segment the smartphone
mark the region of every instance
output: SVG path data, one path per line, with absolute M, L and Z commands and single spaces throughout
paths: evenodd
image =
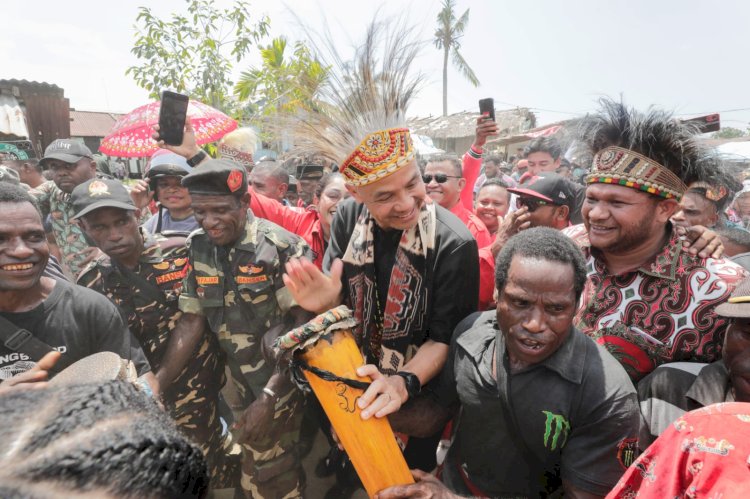
M 161 95 L 161 104 L 159 118 L 159 133 L 161 140 L 170 145 L 179 145 L 182 143 L 189 98 L 185 95 L 169 91 L 163 91 Z
M 494 98 L 486 98 L 479 100 L 479 104 L 480 114 L 484 115 L 485 113 L 489 113 L 489 118 L 493 121 L 495 121 L 495 117 Z

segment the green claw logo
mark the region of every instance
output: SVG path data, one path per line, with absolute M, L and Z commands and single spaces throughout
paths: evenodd
M 558 415 L 547 411 L 541 411 L 546 415 L 544 439 L 544 445 L 552 451 L 558 449 L 558 444 L 560 449 L 565 445 L 570 428 L 570 424 L 562 415 Z

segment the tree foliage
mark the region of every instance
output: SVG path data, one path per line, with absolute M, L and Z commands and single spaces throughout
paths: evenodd
M 172 13 L 168 20 L 161 19 L 153 14 L 150 8 L 140 7 L 135 26 L 136 40 L 131 52 L 143 62 L 127 69 L 126 74 L 132 75 L 138 85 L 149 91 L 152 97 L 158 98 L 161 89 L 169 89 L 188 94 L 194 98 L 226 112 L 232 112 L 233 105 L 230 98 L 232 62 L 240 62 L 253 46 L 268 34 L 269 20 L 266 16 L 254 20 L 250 14 L 249 3 L 238 0 L 229 8 L 217 9 L 212 0 L 186 0 L 187 12 Z
M 731 127 L 722 127 L 721 130 L 712 134 L 712 138 L 720 138 L 727 139 L 743 137 L 748 135 L 748 130 L 744 131 L 740 129 Z
M 286 38 L 282 36 L 273 39 L 269 45 L 260 48 L 261 58 L 261 67 L 252 67 L 242 73 L 234 89 L 240 102 L 248 102 L 256 115 L 267 117 L 281 112 L 292 113 L 300 109 L 311 109 L 317 92 L 326 79 L 328 69 L 313 57 L 305 44 L 297 41 L 290 56 Z
M 437 28 L 434 34 L 433 42 L 437 48 L 443 50 L 443 116 L 447 115 L 447 75 L 449 55 L 452 59 L 453 65 L 475 88 L 480 83 L 476 75 L 460 52 L 461 40 L 468 25 L 470 9 L 468 9 L 457 19 L 455 15 L 455 0 L 443 0 L 442 8 L 437 17 Z

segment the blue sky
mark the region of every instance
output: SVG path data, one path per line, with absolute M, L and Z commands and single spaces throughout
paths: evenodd
M 479 98 L 494 96 L 498 110 L 518 105 L 535 108 L 541 124 L 594 110 L 598 96 L 624 96 L 625 101 L 640 108 L 655 104 L 685 115 L 739 109 L 747 110 L 722 113 L 723 126 L 750 127 L 750 108 L 748 54 L 750 47 L 750 2 L 734 1 L 710 2 L 693 0 L 627 1 L 458 1 L 458 12 L 471 8 L 469 28 L 463 40 L 462 53 L 478 75 L 482 86 L 474 88 L 452 69 L 449 74 L 449 111 L 475 110 Z M 183 7 L 183 0 L 97 2 L 80 0 L 3 0 L 4 27 L 0 34 L 0 56 L 3 62 L 2 77 L 45 81 L 62 86 L 73 107 L 84 110 L 128 111 L 146 101 L 146 94 L 123 72 L 136 61 L 130 53 L 133 41 L 133 26 L 139 5 L 151 5 L 155 12 L 164 15 Z M 359 39 L 378 4 L 351 0 L 287 1 L 251 0 L 252 10 L 270 15 L 272 35 L 293 38 L 300 32 L 290 11 L 297 12 L 313 29 L 319 30 L 327 23 L 343 50 Z M 408 114 L 422 116 L 441 113 L 441 52 L 427 43 L 417 65 L 429 80 Z M 383 1 L 381 12 L 391 15 L 405 13 L 425 41 L 431 38 L 440 0 Z M 258 60 L 255 55 L 234 69 L 237 73 Z M 229 0 L 215 0 L 218 5 L 229 5 Z

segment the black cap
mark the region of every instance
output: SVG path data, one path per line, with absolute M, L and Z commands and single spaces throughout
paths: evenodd
M 526 180 L 521 187 L 513 188 L 508 188 L 507 190 L 520 196 L 532 197 L 544 200 L 550 203 L 558 205 L 565 205 L 572 209 L 575 197 L 568 181 L 561 176 L 554 173 L 547 172 L 543 172 Z
M 182 179 L 182 185 L 187 188 L 190 194 L 219 195 L 231 195 L 238 196 L 247 192 L 248 184 L 246 169 L 238 163 L 225 159 L 212 159 L 202 164 Z
M 70 200 L 75 214 L 73 218 L 78 218 L 100 208 L 109 207 L 118 208 L 132 211 L 137 210 L 126 188 L 119 180 L 95 178 L 78 185 L 72 191 Z
M 77 163 L 82 157 L 92 158 L 92 154 L 89 148 L 79 141 L 68 139 L 57 139 L 48 146 L 45 151 L 44 156 L 39 162 L 43 167 L 47 160 L 56 159 L 68 163 Z
M 318 180 L 322 177 L 324 173 L 324 169 L 323 165 L 315 164 L 311 164 L 302 164 L 297 166 L 297 171 L 296 178 L 302 180 Z

